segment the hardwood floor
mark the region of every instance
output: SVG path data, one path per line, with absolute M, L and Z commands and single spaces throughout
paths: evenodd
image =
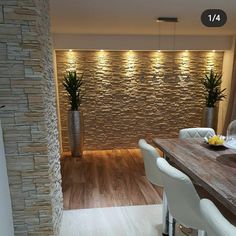
M 75 158 L 67 156 L 63 157 L 61 161 L 62 182 L 62 186 L 64 201 L 64 209 L 70 209 L 94 208 L 101 207 L 124 206 L 134 205 L 160 204 L 162 197 L 162 189 L 151 184 L 150 183 L 145 176 L 143 161 L 139 149 L 120 149 L 118 150 L 92 151 L 85 151 L 83 158 Z

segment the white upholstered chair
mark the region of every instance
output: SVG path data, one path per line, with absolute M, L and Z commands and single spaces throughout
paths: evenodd
M 193 138 L 202 138 L 211 136 L 215 135 L 215 133 L 214 129 L 210 128 L 198 127 L 200 128 L 189 128 L 181 129 L 179 132 L 179 137 L 180 139 Z
M 214 204 L 213 202 L 207 199 L 202 199 L 200 203 L 200 209 L 205 223 L 205 227 L 207 232 L 207 236 L 236 236 L 236 227 L 231 224 L 220 212 Z
M 161 174 L 159 170 L 156 166 L 156 160 L 161 157 L 160 156 L 155 148 L 149 144 L 143 139 L 140 139 L 138 143 L 139 147 L 140 147 L 141 151 L 144 161 L 145 172 L 146 176 L 151 183 L 160 187 L 163 187 L 162 179 L 161 178 Z M 162 231 L 163 235 L 168 235 L 168 221 L 169 216 L 165 192 L 163 190 L 163 220 L 163 227 Z
M 151 183 L 158 186 L 163 186 L 163 184 L 161 180 L 161 176 L 160 172 L 156 167 L 156 159 L 160 157 L 160 156 L 155 148 L 149 144 L 143 139 L 140 139 L 138 143 L 139 146 L 141 150 L 142 156 L 144 160 L 144 162 L 145 172 L 146 176 Z
M 193 228 L 198 230 L 198 235 L 205 235 L 205 226 L 203 222 L 202 215 L 200 209 L 200 199 L 189 177 L 177 169 L 171 166 L 166 160 L 162 158 L 157 158 L 157 165 L 161 173 L 163 183 L 167 199 L 169 212 L 174 217 L 173 224 L 173 228 L 175 224 L 175 220 L 184 226 Z M 169 235 L 174 235 L 174 228 Z

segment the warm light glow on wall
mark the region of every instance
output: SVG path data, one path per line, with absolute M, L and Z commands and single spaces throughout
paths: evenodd
M 105 65 L 107 62 L 107 54 L 110 52 L 105 51 L 102 49 L 96 53 L 98 61 L 98 66 L 105 66 Z
M 163 53 L 159 50 L 157 51 L 156 52 L 152 54 L 152 56 L 154 59 L 152 64 L 153 72 L 153 79 L 163 78 L 165 73 L 164 74 L 163 63 Z
M 107 71 L 109 67 L 109 52 L 107 51 L 101 50 L 96 52 L 96 62 L 97 60 L 96 67 L 97 68 L 96 70 L 102 73 L 106 73 L 104 72 Z M 100 91 L 107 90 L 107 88 L 110 84 L 110 81 L 108 80 L 103 80 L 100 87 L 99 88 Z M 98 76 L 96 74 L 96 72 L 94 76 Z
M 70 49 L 66 54 L 67 68 L 66 70 L 69 71 L 76 71 L 76 53 L 72 51 L 74 50 Z
M 125 54 L 126 60 L 125 67 L 127 75 L 128 76 L 130 76 L 134 74 L 135 70 L 135 55 L 136 53 L 131 50 L 130 49 L 127 53 L 126 51 L 126 56 Z
M 187 50 L 186 49 L 183 53 L 184 56 L 189 55 L 189 51 Z
M 189 52 L 190 51 L 186 50 L 185 51 L 181 53 L 181 57 L 182 59 L 180 65 L 180 78 L 187 79 L 190 75 L 190 67 L 189 69 L 190 63 Z
M 215 67 L 214 63 L 215 65 L 215 50 L 213 50 L 207 53 L 207 55 L 206 59 L 207 59 L 206 65 L 207 71 L 210 71 L 212 69 L 213 71 Z
M 134 52 L 131 50 L 129 50 L 126 54 L 126 63 L 127 61 L 126 66 L 127 67 L 130 69 L 134 69 L 135 65 L 134 67 L 135 56 L 135 52 Z
M 128 58 L 133 58 L 135 56 L 135 52 L 131 50 L 129 50 L 129 52 L 128 50 L 126 54 Z
M 125 80 L 129 80 L 129 83 L 124 88 L 124 93 L 125 93 L 129 96 L 132 92 L 132 94 L 136 94 L 138 92 L 137 89 L 138 78 L 137 69 L 137 57 L 138 52 L 137 52 L 130 50 L 126 52 L 124 52 L 124 60 L 123 67 L 125 72 L 124 74 L 124 78 Z

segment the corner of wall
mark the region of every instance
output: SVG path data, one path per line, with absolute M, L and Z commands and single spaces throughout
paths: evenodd
M 226 88 L 226 98 L 222 101 L 219 104 L 218 120 L 217 133 L 221 134 L 223 131 L 226 116 L 229 100 L 231 87 L 233 68 L 234 58 L 235 54 L 235 50 L 236 36 L 235 36 L 232 41 L 232 46 L 230 50 L 228 50 L 224 51 L 223 65 L 222 68 L 222 83 L 221 87 L 224 88 Z
M 60 147 L 60 151 L 61 155 L 63 153 L 62 142 L 61 125 L 61 119 L 60 115 L 59 100 L 60 100 L 59 95 L 57 73 L 57 66 L 56 51 L 57 50 L 53 49 L 53 56 L 54 72 L 55 86 L 56 96 L 57 112 L 58 121 L 59 137 Z

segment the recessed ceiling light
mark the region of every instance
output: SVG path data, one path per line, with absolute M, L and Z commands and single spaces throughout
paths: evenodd
M 215 52 L 215 50 L 212 50 L 212 52 Z
M 161 52 L 161 50 L 158 50 L 158 52 Z
M 185 52 L 188 52 L 188 50 L 185 50 Z
M 69 49 L 69 52 L 72 52 L 72 49 Z
M 103 52 L 105 50 L 102 49 L 99 51 Z

